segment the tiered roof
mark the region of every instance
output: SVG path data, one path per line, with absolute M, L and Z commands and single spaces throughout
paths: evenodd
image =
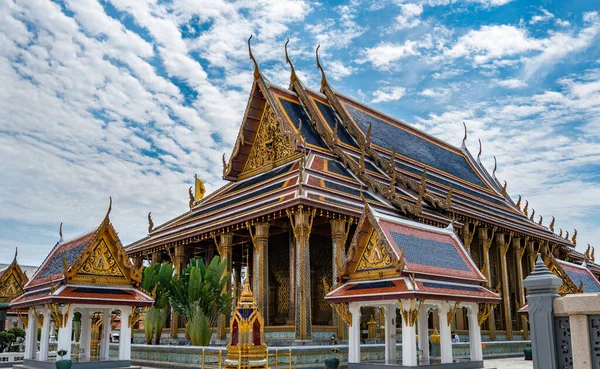
M 459 148 L 433 137 L 338 92 L 329 85 L 322 68 L 321 92 L 317 92 L 305 86 L 296 75 L 291 60 L 287 58 L 292 70 L 289 88 L 275 86 L 261 74 L 254 58 L 255 77 L 241 127 L 231 157 L 224 161 L 223 177 L 230 182 L 216 192 L 197 203 L 186 213 L 156 228 L 147 237 L 127 246 L 130 254 L 142 253 L 172 244 L 194 242 L 208 237 L 208 233 L 262 217 L 277 217 L 284 208 L 303 203 L 355 217 L 361 214 L 360 192 L 376 209 L 438 225 L 447 225 L 454 214 L 458 223 L 470 219 L 553 243 L 572 250 L 574 244 L 569 240 L 555 235 L 550 229 L 535 222 L 522 212 L 507 194 L 504 186 L 475 159 L 464 145 Z
M 153 301 L 150 296 L 138 289 L 141 281 L 141 270 L 137 270 L 130 261 L 109 219 L 110 208 L 100 226 L 92 230 L 67 241 L 60 239 L 40 267 L 25 286 L 25 293 L 11 302 L 11 308 L 21 308 L 45 304 L 76 303 L 111 305 L 150 306 Z
M 365 203 L 365 213 L 361 218 L 356 232 L 351 244 L 338 286 L 325 297 L 330 303 L 341 303 L 359 301 L 410 299 L 414 298 L 423 299 L 484 302 L 495 303 L 500 302 L 500 296 L 481 285 L 487 281 L 470 258 L 464 247 L 451 228 L 439 228 L 392 216 L 380 214 Z
M 0 270 L 0 299 L 10 301 L 24 293 L 24 287 L 29 279 L 17 261 L 17 251 L 15 251 L 15 255 L 12 263 Z

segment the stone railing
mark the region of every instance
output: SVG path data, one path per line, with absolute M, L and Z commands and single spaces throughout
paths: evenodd
M 534 369 L 600 369 L 600 293 L 592 293 L 572 294 L 560 297 L 557 292 L 563 281 L 548 270 L 539 255 L 534 271 L 531 275 L 524 280 L 524 286 L 530 292 L 527 296 L 529 320 L 531 325 L 531 340 Z

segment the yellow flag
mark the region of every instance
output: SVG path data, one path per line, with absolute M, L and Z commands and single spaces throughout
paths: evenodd
M 201 200 L 204 196 L 206 191 L 203 181 L 201 180 L 196 176 L 195 177 L 195 201 L 196 203 Z

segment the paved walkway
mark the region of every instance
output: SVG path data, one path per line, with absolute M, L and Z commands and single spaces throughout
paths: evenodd
M 520 357 L 521 358 L 499 359 L 484 360 L 485 368 L 510 369 L 533 369 L 533 361 L 527 361 Z

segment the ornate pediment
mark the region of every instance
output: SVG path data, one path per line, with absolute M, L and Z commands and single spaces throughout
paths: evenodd
M 6 298 L 10 301 L 17 297 L 21 296 L 25 292 L 24 289 L 25 284 L 27 283 L 29 279 L 22 270 L 16 260 L 17 256 L 15 252 L 15 258 L 11 264 L 5 269 L 0 278 L 0 296 Z
M 297 154 L 295 150 L 290 143 L 290 139 L 283 130 L 274 110 L 270 104 L 266 104 L 257 132 L 256 136 L 244 168 L 239 178 L 246 178 L 260 172 L 271 169 L 288 161 L 294 158 Z
M 359 272 L 379 269 L 392 268 L 395 266 L 395 256 L 391 250 L 389 250 L 384 242 L 380 242 L 379 233 L 373 230 L 358 262 L 355 272 Z
M 124 275 L 120 268 L 116 259 L 108 247 L 105 241 L 102 239 L 93 249 L 84 262 L 78 267 L 77 273 L 89 275 L 97 275 L 119 277 L 123 277 Z

